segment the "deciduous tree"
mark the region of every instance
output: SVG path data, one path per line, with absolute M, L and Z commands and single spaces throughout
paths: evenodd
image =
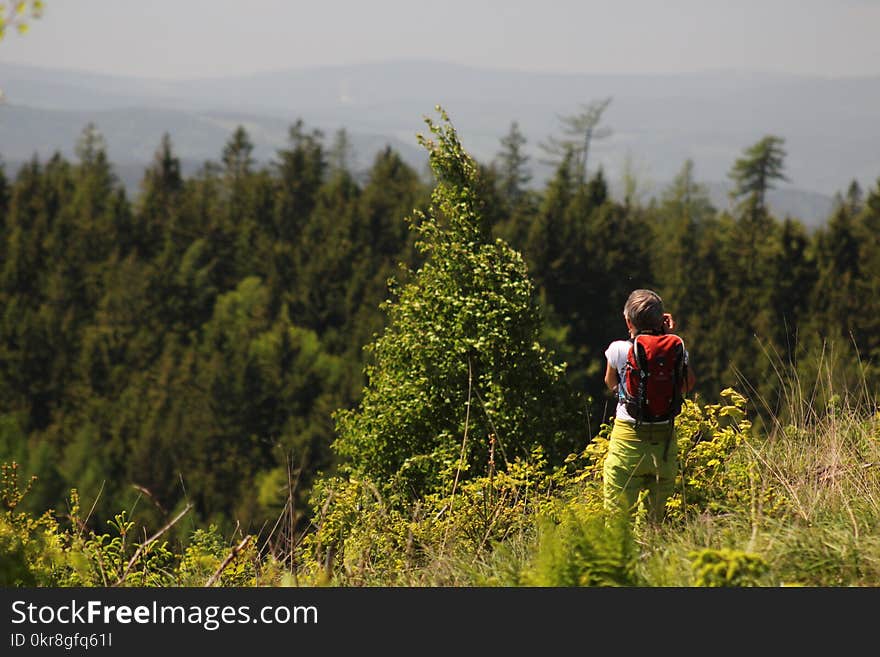
M 442 125 L 426 119 L 435 139 L 419 138 L 428 151 L 437 182 L 429 211 L 411 217 L 427 261 L 385 305 L 389 317 L 385 332 L 369 346 L 372 358 L 362 399 L 357 408 L 338 413 L 336 449 L 352 473 L 366 477 L 387 489 L 414 496 L 449 489 L 457 479 L 475 475 L 487 466 L 491 435 L 497 440 L 496 462 L 504 466 L 540 447 L 555 460 L 561 458 L 584 438 L 579 435 L 576 396 L 564 383 L 563 370 L 539 344 L 540 315 L 523 259 L 504 242 L 492 239 L 481 218 L 476 164 L 461 146 L 455 131 L 441 110 Z

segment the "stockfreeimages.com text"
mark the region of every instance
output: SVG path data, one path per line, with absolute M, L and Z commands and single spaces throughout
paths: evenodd
M 214 631 L 226 624 L 260 623 L 265 624 L 318 624 L 318 609 L 314 606 L 296 606 L 274 605 L 264 606 L 253 612 L 250 606 L 214 605 L 163 605 L 155 601 L 148 605 L 108 605 L 99 600 L 91 600 L 81 604 L 76 601 L 57 605 L 38 605 L 19 600 L 12 603 L 12 624 L 91 624 L 98 623 L 113 624 L 184 624 L 201 625 L 205 630 Z

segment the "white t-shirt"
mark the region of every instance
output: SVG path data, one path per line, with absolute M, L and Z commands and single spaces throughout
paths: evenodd
M 635 419 L 631 415 L 627 413 L 625 406 L 625 398 L 623 394 L 622 386 L 629 349 L 632 343 L 627 340 L 616 340 L 611 343 L 606 350 L 605 354 L 607 361 L 618 373 L 618 401 L 616 409 L 616 417 L 626 422 L 635 423 Z M 683 355 L 685 365 L 688 361 L 688 356 L 686 348 Z M 669 422 L 665 421 L 658 424 Z

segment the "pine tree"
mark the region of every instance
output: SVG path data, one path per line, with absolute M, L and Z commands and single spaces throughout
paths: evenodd
M 251 172 L 254 162 L 252 155 L 254 147 L 249 135 L 244 127 L 239 124 L 222 150 L 222 160 L 227 178 L 233 182 L 241 180 Z
M 323 133 L 319 130 L 305 131 L 305 124 L 300 118 L 289 129 L 288 139 L 289 143 L 288 148 L 279 150 L 277 154 L 278 159 L 274 164 L 278 174 L 280 187 L 276 210 L 277 238 L 295 244 L 315 204 L 318 192 L 324 180 L 327 169 L 327 161 L 323 145 Z
M 789 181 L 784 174 L 784 160 L 786 155 L 783 138 L 769 134 L 747 149 L 741 158 L 737 159 L 729 172 L 729 176 L 734 184 L 731 194 L 733 199 L 744 199 L 746 214 L 753 215 L 766 212 L 766 195 L 769 190 L 774 188 L 776 181 Z
M 811 239 L 804 225 L 798 220 L 787 218 L 782 223 L 779 239 L 781 249 L 776 260 L 770 304 L 776 311 L 776 316 L 774 341 L 793 362 L 805 345 L 798 344 L 805 339 L 804 335 L 810 323 L 811 315 L 810 293 L 815 286 L 817 277 L 816 264 L 811 251 Z
M 816 234 L 818 278 L 812 305 L 821 319 L 823 334 L 835 341 L 849 341 L 854 319 L 862 314 L 859 301 L 854 294 L 857 288 L 857 283 L 862 277 L 859 238 L 855 219 L 846 206 L 840 206 L 823 229 Z
M 335 132 L 333 142 L 328 155 L 328 164 L 330 175 L 338 175 L 342 173 L 350 173 L 351 161 L 353 154 L 353 145 L 346 129 L 342 127 Z
M 852 332 L 857 346 L 868 359 L 873 362 L 880 356 L 880 295 L 880 178 L 863 202 L 850 202 L 849 207 L 856 212 L 855 217 L 854 233 L 857 241 L 859 274 L 855 287 L 851 292 L 853 302 Z M 880 376 L 874 373 L 872 384 L 880 383 Z M 855 195 L 848 194 L 851 201 Z
M 655 244 L 651 250 L 652 268 L 658 287 L 664 290 L 663 299 L 667 306 L 675 309 L 676 316 L 687 326 L 688 319 L 699 315 L 710 291 L 705 289 L 706 270 L 712 268 L 713 263 L 701 261 L 698 247 L 703 233 L 716 212 L 710 201 L 707 188 L 696 181 L 693 160 L 687 159 L 670 187 L 663 193 L 658 220 L 655 224 Z
M 853 179 L 851 182 L 847 190 L 845 202 L 848 204 L 850 212 L 857 215 L 863 208 L 864 197 L 862 189 L 857 180 Z
M 8 180 L 6 176 L 5 164 L 0 157 L 0 249 L 2 246 L 6 233 L 7 215 L 9 203 L 9 197 L 10 193 Z
M 340 170 L 326 181 L 319 191 L 314 209 L 300 236 L 298 250 L 304 257 L 296 265 L 298 274 L 288 290 L 278 290 L 283 298 L 289 299 L 292 313 L 302 325 L 317 332 L 327 346 L 337 354 L 349 347 L 349 336 L 344 330 L 352 328 L 353 312 L 350 291 L 358 246 L 355 240 L 358 203 L 361 191 L 347 170 Z M 270 276 L 271 286 L 276 287 L 280 283 Z
M 548 183 L 538 213 L 529 224 L 523 250 L 538 287 L 546 288 L 551 283 L 553 263 L 558 259 L 566 239 L 563 233 L 564 218 L 576 192 L 575 182 L 572 178 L 572 163 L 574 156 L 570 151 L 556 169 L 556 174 Z
M 589 179 L 588 160 L 589 152 L 593 142 L 611 135 L 611 129 L 598 127 L 603 115 L 613 98 L 609 97 L 582 106 L 579 113 L 571 115 L 560 116 L 559 119 L 563 126 L 563 134 L 567 136 L 561 139 L 550 136 L 547 141 L 538 145 L 548 154 L 557 158 L 564 158 L 570 152 L 573 157 L 574 174 L 579 183 L 584 184 Z M 558 159 L 550 162 L 558 163 Z
M 730 172 L 734 187 L 732 197 L 745 199 L 737 205 L 738 215 L 735 226 L 735 233 L 728 244 L 731 258 L 729 264 L 739 281 L 729 295 L 735 297 L 734 311 L 741 317 L 750 319 L 749 326 L 754 334 L 768 341 L 777 322 L 784 320 L 776 314 L 770 299 L 774 285 L 774 262 L 780 254 L 779 225 L 769 213 L 765 201 L 768 190 L 772 189 L 775 181 L 787 179 L 783 173 L 785 152 L 782 147 L 784 140 L 774 136 L 767 136 L 748 149 L 743 157 L 736 160 Z
M 521 200 L 525 192 L 525 187 L 531 179 L 532 175 L 527 166 L 530 157 L 523 150 L 527 140 L 520 130 L 518 122 L 513 121 L 508 132 L 501 140 L 502 150 L 497 154 L 498 186 L 502 196 L 510 207 L 515 207 Z
M 141 184 L 138 207 L 137 236 L 137 246 L 144 259 L 152 259 L 163 249 L 165 239 L 178 240 L 182 237 L 192 239 L 191 235 L 184 236 L 177 232 L 181 230 L 177 217 L 180 212 L 181 198 L 184 186 L 180 160 L 174 153 L 170 134 L 164 133 L 160 145 L 156 151 L 151 165 L 146 169 Z
M 417 172 L 411 167 L 389 146 L 377 153 L 358 201 L 352 239 L 355 252 L 347 294 L 350 305 L 351 332 L 349 338 L 358 348 L 369 341 L 383 328 L 384 318 L 378 307 L 388 294 L 388 280 L 401 272 L 398 266 L 414 264 L 418 257 L 414 252 L 413 237 L 408 230 L 404 216 L 414 208 L 424 206 L 426 192 Z

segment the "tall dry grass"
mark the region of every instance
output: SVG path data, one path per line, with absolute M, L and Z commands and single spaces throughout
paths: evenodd
M 880 586 L 880 415 L 877 411 L 876 396 L 866 374 L 868 367 L 854 354 L 836 354 L 824 345 L 809 361 L 798 364 L 773 359 L 779 396 L 772 402 L 756 393 L 759 387 L 742 379 L 740 387 L 750 395 L 756 416 L 761 417 L 750 440 L 742 444 L 740 457 L 748 459 L 751 465 L 752 505 L 737 512 L 714 516 L 702 515 L 688 520 L 683 526 L 654 526 L 642 540 L 644 552 L 641 575 L 655 586 L 689 586 L 693 580 L 693 554 L 706 549 L 732 549 L 759 556 L 769 567 L 762 585 L 845 586 Z

